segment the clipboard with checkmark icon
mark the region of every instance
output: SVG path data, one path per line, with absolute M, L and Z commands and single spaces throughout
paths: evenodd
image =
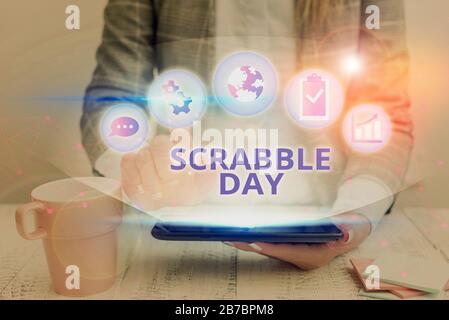
M 306 78 L 300 81 L 300 93 L 299 120 L 329 120 L 330 116 L 330 99 L 329 80 L 323 78 L 315 73 L 313 73 Z

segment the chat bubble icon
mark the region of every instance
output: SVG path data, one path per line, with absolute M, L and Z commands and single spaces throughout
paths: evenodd
M 109 136 L 113 136 L 128 137 L 133 135 L 139 130 L 139 126 L 138 122 L 134 119 L 130 117 L 119 117 L 112 122 L 110 127 L 111 131 L 109 135 Z

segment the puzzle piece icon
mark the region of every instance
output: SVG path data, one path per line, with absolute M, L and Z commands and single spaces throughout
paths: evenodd
M 173 113 L 176 115 L 178 115 L 183 112 L 184 113 L 188 114 L 191 110 L 190 107 L 189 107 L 192 102 L 192 101 L 191 97 L 186 97 L 182 91 L 178 91 L 176 94 L 180 97 L 183 102 L 183 104 L 181 105 L 177 105 L 172 103 L 171 105 L 173 108 Z
M 169 94 L 172 93 L 176 93 L 180 88 L 176 83 L 174 80 L 170 80 L 165 84 L 163 85 L 163 89 L 165 93 Z

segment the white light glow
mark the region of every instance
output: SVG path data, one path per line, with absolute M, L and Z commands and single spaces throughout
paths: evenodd
M 343 62 L 343 68 L 347 73 L 352 74 L 359 73 L 362 68 L 362 62 L 359 56 L 354 55 L 350 55 L 345 58 Z
M 333 215 L 329 207 L 309 207 L 287 206 L 264 206 L 256 207 L 234 206 L 199 206 L 197 207 L 186 207 L 166 208 L 155 211 L 149 212 L 150 215 L 154 216 L 167 223 L 216 226 L 245 227 L 275 226 L 278 225 L 294 225 L 310 223 Z

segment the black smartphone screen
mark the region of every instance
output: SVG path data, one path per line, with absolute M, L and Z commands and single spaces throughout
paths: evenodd
M 291 243 L 324 243 L 341 239 L 343 235 L 341 231 L 332 223 L 328 220 L 322 220 L 322 221 L 300 225 L 285 225 L 249 227 L 221 226 L 193 225 L 185 224 L 157 223 L 151 232 L 154 237 L 161 240 L 186 241 L 232 241 L 253 242 L 257 241 L 262 242 Z

